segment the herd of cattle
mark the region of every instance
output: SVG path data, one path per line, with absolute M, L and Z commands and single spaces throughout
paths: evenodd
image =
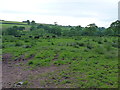
M 45 39 L 50 38 L 56 38 L 58 36 L 54 35 L 49 35 L 45 36 L 39 35 L 34 35 L 36 36 L 29 35 L 28 38 L 38 39 L 41 38 L 47 38 Z M 22 35 L 14 35 L 14 37 L 21 37 L 26 35 L 24 34 L 20 34 Z

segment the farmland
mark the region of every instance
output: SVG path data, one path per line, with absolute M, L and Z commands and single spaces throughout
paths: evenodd
M 10 27 L 15 26 L 25 26 L 27 30 L 29 29 L 29 25 L 25 24 L 27 23 L 13 21 L 0 21 L 0 22 L 2 25 L 2 29 L 3 31 Z
M 45 26 L 41 26 L 44 28 L 41 28 L 34 30 L 33 27 L 35 28 L 35 24 L 34 26 L 26 25 L 22 25 L 26 27 L 30 27 L 27 29 L 33 28 L 30 30 L 24 30 L 19 32 L 19 34 L 15 35 L 11 35 L 5 32 L 2 37 L 2 46 L 3 66 L 2 64 L 3 70 L 3 88 L 25 88 L 23 87 L 30 88 L 83 88 L 118 88 L 118 48 L 120 48 L 120 46 L 118 42 L 118 36 L 106 35 L 100 36 L 102 35 L 73 35 L 73 33 L 70 33 L 67 35 L 65 31 L 70 30 L 70 27 L 66 27 L 58 26 L 62 28 L 62 36 L 60 32 L 52 32 L 54 25 L 49 25 L 52 29 L 46 28 L 52 31 L 43 32 L 46 30 Z M 18 84 L 19 82 L 23 82 L 23 84 L 19 85 Z M 3 23 L 3 28 L 7 27 Z M 58 28 L 57 26 L 57 30 L 61 30 Z

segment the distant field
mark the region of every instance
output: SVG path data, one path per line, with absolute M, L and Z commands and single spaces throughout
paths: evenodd
M 22 26 L 26 28 L 27 31 L 28 29 L 29 31 L 30 27 L 29 25 L 21 25 L 9 24 L 2 24 L 2 30 L 5 30 L 10 27 L 17 26 Z
M 27 25 L 27 23 L 20 22 L 14 21 L 0 21 L 0 23 L 1 23 L 5 24 L 3 23 L 8 24 L 22 24 Z
M 30 25 L 27 25 L 27 23 L 20 22 L 8 21 L 0 21 L 0 23 L 2 26 L 2 30 L 5 30 L 10 27 L 17 26 L 22 26 L 26 28 L 26 30 L 29 30 L 30 29 Z

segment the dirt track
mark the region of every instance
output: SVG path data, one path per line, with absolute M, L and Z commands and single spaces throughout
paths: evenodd
M 10 58 L 12 57 L 8 54 L 5 55 L 3 55 L 3 59 L 2 70 L 2 80 L 3 78 L 2 83 L 3 81 L 2 87 L 5 88 L 14 88 L 16 83 L 16 82 L 28 80 L 29 78 L 29 76 L 34 76 L 40 74 L 51 72 L 57 70 L 59 70 L 65 68 L 65 66 L 58 66 L 60 67 L 55 66 L 43 67 L 39 67 L 35 69 L 31 70 L 28 68 L 31 68 L 25 65 L 28 61 L 29 59 L 30 61 L 30 58 L 26 60 L 24 59 L 19 59 L 15 61 L 16 60 L 11 60 Z M 42 86 L 38 83 L 41 78 L 40 78 L 36 80 L 31 80 L 33 84 L 33 85 L 28 88 L 40 88 L 44 86 Z

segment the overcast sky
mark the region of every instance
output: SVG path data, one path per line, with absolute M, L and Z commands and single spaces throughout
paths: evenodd
M 107 27 L 114 21 L 118 19 L 118 1 L 120 0 L 0 0 L 1 5 L 0 6 L 0 19 L 2 19 L 10 21 L 21 21 L 30 20 L 34 20 L 39 23 L 44 23 L 53 24 L 54 22 L 58 22 L 59 25 L 77 25 L 86 26 L 91 23 L 95 23 L 96 25 L 101 26 Z

